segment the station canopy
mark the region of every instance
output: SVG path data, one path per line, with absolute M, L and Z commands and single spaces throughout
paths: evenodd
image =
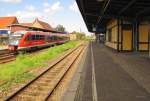
M 76 0 L 78 6 L 82 15 L 84 20 L 87 27 L 90 32 L 95 32 L 96 28 L 97 29 L 101 32 L 106 29 L 105 28 L 106 22 L 111 19 L 115 19 L 119 18 L 126 19 L 136 20 L 141 19 L 146 19 L 150 18 L 150 0 Z

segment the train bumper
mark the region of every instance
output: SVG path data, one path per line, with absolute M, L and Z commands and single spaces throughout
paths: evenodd
M 9 45 L 8 48 L 10 51 L 16 51 L 18 47 L 18 46 L 13 45 Z
M 18 47 L 18 51 L 21 51 L 29 49 L 26 47 Z

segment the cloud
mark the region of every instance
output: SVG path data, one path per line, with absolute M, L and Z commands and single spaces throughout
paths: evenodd
M 52 4 L 50 4 L 46 2 L 44 3 L 43 4 L 42 9 L 38 9 L 32 5 L 26 6 L 23 10 L 19 10 L 15 12 L 7 14 L 7 16 L 16 16 L 18 18 L 19 22 L 31 22 L 36 18 L 38 18 L 44 21 L 49 22 L 50 22 L 50 24 L 54 22 L 51 22 L 54 15 L 63 9 L 63 7 L 62 7 L 60 2 L 56 2 Z
M 25 8 L 27 11 L 31 11 L 29 12 L 35 11 L 35 7 L 32 5 L 28 5 L 30 6 L 26 6 Z
M 78 6 L 77 5 L 75 1 L 73 4 L 69 6 L 69 9 L 75 12 L 79 12 Z
M 55 2 L 54 4 L 50 5 L 50 4 L 46 2 L 43 4 L 45 8 L 44 11 L 46 13 L 47 13 L 51 14 L 59 11 L 63 9 L 63 8 L 60 3 L 59 1 Z
M 43 5 L 45 7 L 49 7 L 51 5 L 47 2 L 44 2 Z
M 0 0 L 0 2 L 10 3 L 14 4 L 21 3 L 23 1 L 21 0 Z
M 18 18 L 20 22 L 27 22 L 25 21 L 29 22 L 27 21 L 32 21 L 33 19 L 39 17 L 37 18 L 42 18 L 42 13 L 37 11 L 36 11 L 34 6 L 30 5 L 31 6 L 26 6 L 24 10 L 19 10 L 13 13 L 7 14 L 7 16 L 17 16 L 17 18 Z
M 33 5 L 30 5 L 23 7 L 17 11 L 13 12 L 11 12 L 6 16 L 16 16 L 18 19 L 20 23 L 25 22 L 23 23 L 30 22 L 34 21 L 35 18 L 39 18 L 41 20 L 49 23 L 49 24 L 53 26 L 51 27 L 55 27 L 59 24 L 63 24 L 62 25 L 67 28 L 65 29 L 70 32 L 71 32 L 75 30 L 77 31 L 81 31 L 79 30 L 82 29 L 82 31 L 87 32 L 87 30 L 84 23 L 80 13 L 76 13 L 74 12 L 79 12 L 78 8 L 75 2 L 71 3 L 71 5 L 69 6 L 63 7 L 61 3 L 57 0 L 53 3 L 47 3 L 49 2 L 45 0 L 42 2 L 44 3 L 39 6 L 41 7 L 37 7 Z
M 60 2 L 58 1 L 59 2 L 54 3 L 51 8 L 53 10 L 57 11 L 62 9 L 61 5 L 60 7 Z

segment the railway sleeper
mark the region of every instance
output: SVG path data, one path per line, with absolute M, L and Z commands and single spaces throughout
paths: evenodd
M 15 58 L 11 58 L 13 59 L 9 59 L 0 61 L 0 64 L 2 64 L 10 62 L 15 60 Z
M 16 56 L 12 55 L 7 55 L 9 56 L 0 57 L 0 60 L 9 59 L 10 58 L 14 58 Z

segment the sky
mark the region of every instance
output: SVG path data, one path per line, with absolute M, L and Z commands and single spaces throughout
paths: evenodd
M 0 16 L 16 16 L 21 24 L 22 22 L 26 23 L 33 22 L 35 18 L 39 18 L 39 19 L 48 23 L 53 27 L 55 27 L 59 24 L 63 25 L 66 29 L 66 30 L 70 32 L 75 31 L 80 31 L 87 33 L 85 34 L 90 34 L 87 30 L 86 26 L 81 15 L 77 5 L 75 1 L 76 0 L 0 0 Z

